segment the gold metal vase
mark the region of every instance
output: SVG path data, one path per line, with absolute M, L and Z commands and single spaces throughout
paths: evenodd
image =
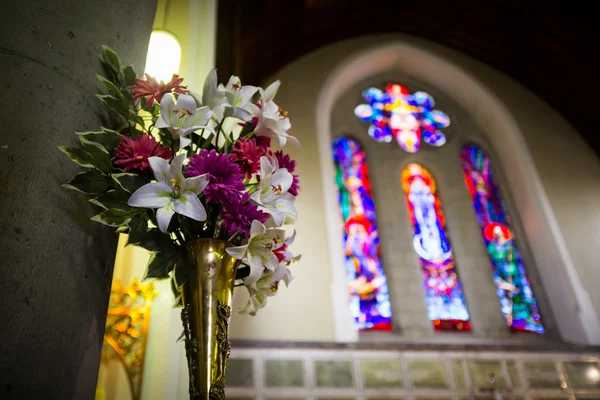
M 189 279 L 180 289 L 182 293 L 183 310 L 181 315 L 184 328 L 185 344 L 189 375 L 190 400 L 219 400 L 224 399 L 226 365 L 230 352 L 230 343 L 228 339 L 228 328 L 231 315 L 231 306 L 236 272 L 239 262 L 226 252 L 226 248 L 232 246 L 229 242 L 213 239 L 198 239 L 187 243 L 186 249 L 190 258 L 192 269 Z

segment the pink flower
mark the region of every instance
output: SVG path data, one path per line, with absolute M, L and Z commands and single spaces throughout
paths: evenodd
M 135 140 L 126 136 L 122 136 L 118 146 L 115 150 L 115 164 L 123 166 L 125 172 L 135 169 L 142 172 L 149 168 L 148 158 L 154 156 L 163 158 L 168 160 L 172 158 L 172 151 L 168 148 L 162 146 L 154 139 L 145 133 L 138 136 Z
M 233 153 L 229 155 L 231 160 L 237 163 L 241 172 L 245 174 L 247 178 L 251 178 L 253 174 L 257 172 L 260 168 L 260 157 L 266 155 L 267 152 L 265 148 L 257 145 L 257 141 L 254 139 L 241 138 L 233 145 Z
M 298 175 L 294 174 L 293 173 L 296 167 L 296 161 L 291 159 L 289 155 L 284 153 L 281 151 L 277 151 L 271 154 L 276 158 L 278 162 L 279 168 L 285 168 L 288 172 L 292 173 L 293 179 L 292 183 L 288 191 L 288 192 L 294 196 L 297 196 L 300 188 L 299 183 L 299 179 Z
M 271 141 L 271 140 L 269 137 L 265 136 L 255 136 L 256 144 L 266 150 L 270 147 Z
M 166 83 L 166 84 L 161 81 L 160 83 L 154 78 L 148 74 L 144 74 L 146 79 L 136 78 L 136 84 L 131 87 L 131 92 L 134 100 L 142 98 L 146 98 L 149 107 L 152 108 L 156 100 L 159 104 L 165 94 L 173 92 L 180 94 L 188 94 L 187 86 L 182 86 L 183 78 L 174 73 L 170 82 Z

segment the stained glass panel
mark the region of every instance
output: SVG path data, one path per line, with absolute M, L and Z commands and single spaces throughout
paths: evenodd
M 334 140 L 332 149 L 336 170 L 336 181 L 338 189 L 340 209 L 344 223 L 343 238 L 345 257 L 345 266 L 348 278 L 348 292 L 351 310 L 358 330 L 391 330 L 391 311 L 386 278 L 380 258 L 379 241 L 374 202 L 372 197 L 367 164 L 364 151 L 358 142 L 350 138 L 341 137 Z
M 455 265 L 453 253 L 445 229 L 445 220 L 435 181 L 429 172 L 418 164 L 412 163 L 407 166 L 402 174 L 402 186 L 405 192 L 410 219 L 414 229 L 413 246 L 419 257 L 421 264 L 429 318 L 433 323 L 435 329 L 439 331 L 448 330 L 470 331 L 469 317 L 461 285 Z
M 494 279 L 503 314 L 509 327 L 514 330 L 544 333 L 544 328 L 530 284 L 526 269 L 517 246 L 511 226 L 509 214 L 493 175 L 488 156 L 475 145 L 466 145 L 461 151 L 460 156 L 466 184 L 472 199 L 473 205 L 494 273 Z
M 450 123 L 449 117 L 442 111 L 433 109 L 435 102 L 430 94 L 420 91 L 410 94 L 407 88 L 398 84 L 387 84 L 385 92 L 372 86 L 361 93 L 368 104 L 361 104 L 355 108 L 355 115 L 363 121 L 371 123 L 368 129 L 368 134 L 376 141 L 390 143 L 394 137 L 399 145 L 405 152 L 414 153 L 418 151 L 422 141 L 433 146 L 443 146 L 447 140 L 441 129 L 446 128 Z

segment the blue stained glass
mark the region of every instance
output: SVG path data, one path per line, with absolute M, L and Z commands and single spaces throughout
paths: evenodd
M 502 312 L 506 320 L 507 325 L 513 330 L 541 333 L 545 331 L 525 267 L 512 231 L 508 210 L 495 180 L 488 156 L 475 145 L 465 145 L 462 150 L 460 156 L 464 174 L 465 182 L 471 196 L 473 205 L 494 273 L 494 281 L 496 285 Z
M 364 151 L 358 142 L 350 138 L 342 137 L 333 140 L 332 151 L 336 169 L 336 181 L 338 189 L 341 213 L 344 223 L 343 238 L 345 257 L 345 264 L 348 280 L 348 290 L 350 307 L 358 330 L 391 330 L 391 311 L 387 281 L 379 255 L 379 239 L 374 205 L 368 173 L 368 169 Z
M 364 122 L 372 123 L 367 132 L 376 141 L 390 143 L 394 137 L 402 149 L 413 154 L 420 149 L 421 141 L 433 146 L 442 146 L 446 141 L 445 134 L 440 130 L 449 126 L 450 120 L 448 116 L 441 111 L 432 109 L 436 103 L 430 94 L 423 92 L 417 92 L 409 94 L 408 89 L 398 84 L 388 84 L 385 92 L 375 88 L 369 88 L 363 91 L 363 97 L 370 104 L 360 104 L 355 109 L 355 115 Z
M 437 192 L 435 181 L 429 172 L 418 164 L 413 163 L 408 165 L 402 173 L 402 186 L 406 194 L 406 201 L 412 225 L 414 229 L 413 246 L 420 259 L 422 270 L 429 318 L 437 331 L 449 330 L 470 331 L 470 326 L 469 316 L 462 290 L 462 286 L 455 265 L 453 253 L 445 231 L 445 219 Z

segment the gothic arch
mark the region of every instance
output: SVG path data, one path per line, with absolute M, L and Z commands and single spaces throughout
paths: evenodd
M 319 93 L 315 112 L 321 171 L 321 175 L 328 229 L 333 282 L 332 289 L 336 336 L 338 340 L 357 340 L 344 299 L 345 282 L 342 256 L 336 249 L 342 248 L 341 239 L 336 228 L 336 205 L 335 189 L 331 184 L 334 177 L 329 148 L 333 136 L 331 130 L 331 111 L 336 100 L 354 84 L 371 76 L 396 68 L 436 88 L 468 112 L 483 130 L 491 146 L 495 149 L 497 169 L 503 168 L 505 176 L 511 176 L 508 186 L 517 206 L 512 210 L 515 217 L 521 219 L 531 249 L 547 292 L 552 312 L 560 318 L 559 332 L 565 341 L 582 344 L 600 344 L 600 320 L 584 287 L 567 248 L 553 210 L 521 131 L 510 112 L 494 93 L 472 76 L 441 55 L 436 54 L 406 40 L 398 40 L 362 50 L 347 58 L 329 73 Z

